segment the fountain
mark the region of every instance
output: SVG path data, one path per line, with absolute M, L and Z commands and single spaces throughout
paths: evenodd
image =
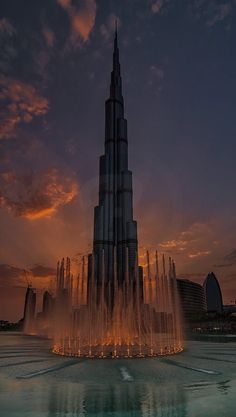
M 146 273 L 143 284 L 143 288 L 140 287 L 140 279 L 137 260 L 133 280 L 129 276 L 129 268 L 126 264 L 126 276 L 121 286 L 118 281 L 116 270 L 116 262 L 114 262 L 114 301 L 112 306 L 107 300 L 106 295 L 110 285 L 103 272 L 100 286 L 95 285 L 88 292 L 88 284 L 87 261 L 84 255 L 77 278 L 75 283 L 70 270 L 70 261 L 68 257 L 65 264 L 64 258 L 58 265 L 57 274 L 57 292 L 54 322 L 54 337 L 53 352 L 61 355 L 94 358 L 142 357 L 173 354 L 183 350 L 181 318 L 176 282 L 175 265 L 170 257 L 168 264 L 168 273 L 164 254 L 162 258 L 162 270 L 160 274 L 159 269 L 158 252 L 154 256 L 154 264 L 155 270 L 153 275 L 151 269 L 149 252 L 147 252 L 147 260 Z M 92 264 L 94 271 L 94 258 Z

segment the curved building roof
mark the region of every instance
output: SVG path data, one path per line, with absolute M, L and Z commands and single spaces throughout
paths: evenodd
M 207 310 L 209 311 L 222 313 L 223 309 L 223 305 L 221 289 L 218 281 L 214 273 L 210 272 L 207 276 L 203 284 L 205 292 L 207 306 Z

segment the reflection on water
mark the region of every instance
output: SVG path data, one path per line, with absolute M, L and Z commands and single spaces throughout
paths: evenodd
M 220 374 L 211 376 L 188 370 L 180 369 L 155 359 L 121 361 L 117 360 L 88 360 L 78 361 L 69 367 L 62 367 L 69 360 L 51 355 L 49 342 L 42 339 L 22 337 L 21 335 L 0 335 L 0 417 L 236 417 L 236 373 L 235 367 L 223 362 L 216 362 L 212 368 L 217 370 L 220 365 Z M 55 371 L 40 375 L 40 370 L 49 369 L 59 363 L 60 367 Z M 188 355 L 181 354 L 181 361 L 193 361 Z M 34 378 L 18 379 L 19 376 L 33 374 Z M 198 366 L 204 368 L 207 362 L 198 360 Z M 38 359 L 44 359 L 43 363 L 37 362 Z M 195 348 L 199 349 L 199 343 Z
M 175 385 L 158 385 L 147 383 L 138 383 L 134 384 L 126 383 L 122 384 L 107 384 L 103 386 L 103 390 L 99 387 L 95 385 L 87 386 L 80 384 L 66 384 L 54 386 L 50 389 L 49 398 L 49 408 L 48 417 L 57 416 L 63 417 L 67 416 L 74 417 L 101 416 L 109 416 L 162 417 L 187 417 L 184 391 L 179 388 Z

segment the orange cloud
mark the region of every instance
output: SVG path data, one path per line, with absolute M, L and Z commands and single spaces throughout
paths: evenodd
M 184 250 L 186 245 L 189 242 L 185 240 L 170 240 L 159 244 L 160 247 L 166 249 L 173 249 Z
M 200 258 L 211 254 L 211 251 L 196 251 L 198 252 L 188 254 L 188 257 L 192 259 L 193 258 Z
M 36 90 L 34 86 L 31 85 L 12 78 L 1 75 L 0 78 L 0 86 L 1 90 L 0 97 L 0 101 L 2 109 L 0 112 L 0 139 L 3 139 L 11 137 L 15 135 L 15 129 L 20 122 L 27 123 L 31 122 L 34 117 L 43 115 L 47 113 L 49 107 L 48 100 L 40 95 Z
M 70 7 L 71 5 L 71 0 L 57 0 L 58 4 L 62 5 L 60 6 L 66 9 Z
M 70 41 L 75 47 L 81 40 L 85 42 L 88 41 L 91 32 L 93 28 L 95 23 L 97 5 L 95 0 L 83 0 L 77 5 L 72 4 L 71 0 L 57 0 L 58 4 L 67 11 L 70 20 L 71 30 Z
M 56 169 L 51 169 L 37 174 L 33 173 L 26 175 L 17 175 L 13 172 L 6 172 L 0 175 L 0 181 L 1 188 L 0 195 L 0 207 L 5 207 L 9 211 L 13 213 L 17 216 L 24 217 L 30 220 L 36 220 L 45 217 L 49 217 L 57 211 L 60 206 L 63 206 L 71 202 L 78 195 L 78 185 L 76 179 L 72 176 L 64 176 Z

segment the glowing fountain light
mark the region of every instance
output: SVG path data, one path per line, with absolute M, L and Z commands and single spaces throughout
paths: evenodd
M 141 357 L 174 354 L 183 350 L 181 318 L 176 282 L 175 265 L 170 257 L 167 272 L 164 254 L 162 258 L 162 272 L 159 273 L 158 253 L 155 253 L 155 274 L 151 272 L 149 257 L 149 252 L 147 252 L 147 273 L 144 280 L 144 288 L 141 289 L 137 263 L 133 281 L 129 279 L 128 264 L 124 282 L 121 288 L 118 282 L 116 271 L 114 271 L 114 304 L 110 306 L 106 299 L 107 278 L 104 273 L 101 280 L 102 284 L 99 288 L 95 284 L 92 291 L 88 291 L 88 278 L 85 256 L 82 261 L 81 269 L 74 286 L 72 275 L 70 271 L 70 261 L 68 257 L 65 265 L 64 260 L 58 265 L 57 282 L 57 293 L 54 323 L 55 330 L 53 352 L 62 355 L 95 358 Z M 143 291 L 143 297 L 139 297 Z

